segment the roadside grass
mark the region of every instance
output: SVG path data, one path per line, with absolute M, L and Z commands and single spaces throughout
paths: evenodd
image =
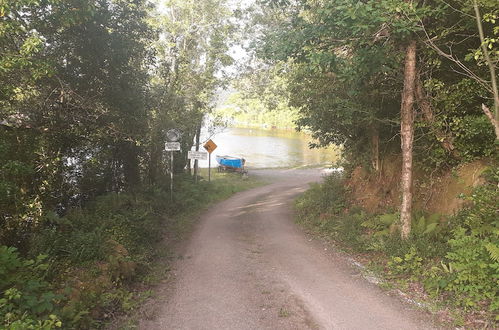
M 188 175 L 175 177 L 173 200 L 170 200 L 169 187 L 153 186 L 134 193 L 110 194 L 99 197 L 82 208 L 72 210 L 62 217 L 52 214 L 46 214 L 44 227 L 31 240 L 29 256 L 22 256 L 14 248 L 0 247 L 0 328 L 13 329 L 51 329 L 55 328 L 76 329 L 101 328 L 121 315 L 134 313 L 153 293 L 151 286 L 169 277 L 170 263 L 175 258 L 174 247 L 187 239 L 200 213 L 211 205 L 229 197 L 234 193 L 262 185 L 263 181 L 231 173 L 218 173 L 212 170 L 212 181 L 208 182 L 203 170 L 197 183 Z
M 398 213 L 391 211 L 384 214 L 369 214 L 362 209 L 351 204 L 340 173 L 335 173 L 325 179 L 322 184 L 315 184 L 295 201 L 296 221 L 312 234 L 323 238 L 367 266 L 368 270 L 383 280 L 381 287 L 399 289 L 409 296 L 412 301 L 423 302 L 419 305 L 433 312 L 441 322 L 469 328 L 494 328 L 499 326 L 499 237 L 498 233 L 499 223 L 497 217 L 499 169 L 492 166 L 483 176 L 484 184 L 475 188 L 470 195 L 464 197 L 467 201 L 466 207 L 454 217 L 445 217 L 416 211 L 414 215 L 411 238 L 405 241 L 401 240 L 399 234 Z

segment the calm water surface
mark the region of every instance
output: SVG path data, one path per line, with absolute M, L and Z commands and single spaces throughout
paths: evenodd
M 221 155 L 240 156 L 246 158 L 246 166 L 256 168 L 281 167 L 291 167 L 308 165 L 327 164 L 331 164 L 339 159 L 339 152 L 333 148 L 321 149 L 310 149 L 309 144 L 312 140 L 306 134 L 292 131 L 276 130 L 269 130 L 249 128 L 228 128 L 210 138 L 219 146 L 212 154 L 212 168 L 217 166 L 215 155 Z M 208 161 L 200 161 L 200 167 L 208 167 Z

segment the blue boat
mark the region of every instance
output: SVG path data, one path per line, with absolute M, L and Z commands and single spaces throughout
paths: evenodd
M 217 163 L 218 161 L 219 167 L 219 171 L 228 171 L 245 172 L 244 168 L 245 160 L 246 159 L 239 157 L 227 156 L 221 156 L 217 155 L 216 158 Z

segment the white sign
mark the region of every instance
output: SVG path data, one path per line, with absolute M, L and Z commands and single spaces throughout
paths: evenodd
M 206 160 L 207 158 L 208 153 L 207 152 L 199 151 L 188 151 L 188 159 Z
M 168 151 L 179 151 L 180 149 L 180 142 L 166 142 L 165 145 L 165 150 Z

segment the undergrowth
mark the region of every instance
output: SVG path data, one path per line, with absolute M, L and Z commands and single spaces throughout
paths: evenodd
M 150 270 L 155 267 L 155 261 L 161 253 L 157 247 L 164 238 L 177 239 L 187 232 L 195 214 L 212 203 L 228 197 L 234 193 L 257 185 L 257 181 L 244 179 L 237 175 L 225 174 L 215 174 L 211 183 L 201 179 L 196 185 L 188 176 L 176 180 L 173 202 L 168 190 L 161 187 L 151 187 L 135 194 L 108 194 L 100 197 L 80 209 L 73 209 L 61 218 L 54 213 L 44 215 L 44 227 L 31 238 L 29 253 L 23 256 L 13 247 L 0 246 L 0 329 L 50 329 L 57 328 L 72 329 L 99 328 L 115 315 L 134 310 L 147 295 L 131 290 L 134 284 L 141 281 L 147 281 Z
M 399 216 L 396 211 L 383 214 L 368 214 L 360 208 L 351 205 L 340 174 L 331 175 L 321 184 L 315 184 L 296 201 L 297 222 L 318 234 L 332 239 L 346 250 L 364 256 L 388 280 L 406 287 L 411 283 L 421 286 L 425 295 L 440 303 L 495 322 L 499 320 L 499 167 L 495 166 L 488 169 L 483 175 L 484 183 L 474 188 L 471 194 L 461 197 L 466 201 L 462 210 L 454 216 L 446 216 L 416 212 L 413 217 L 411 237 L 407 240 L 401 240 L 399 230 Z

